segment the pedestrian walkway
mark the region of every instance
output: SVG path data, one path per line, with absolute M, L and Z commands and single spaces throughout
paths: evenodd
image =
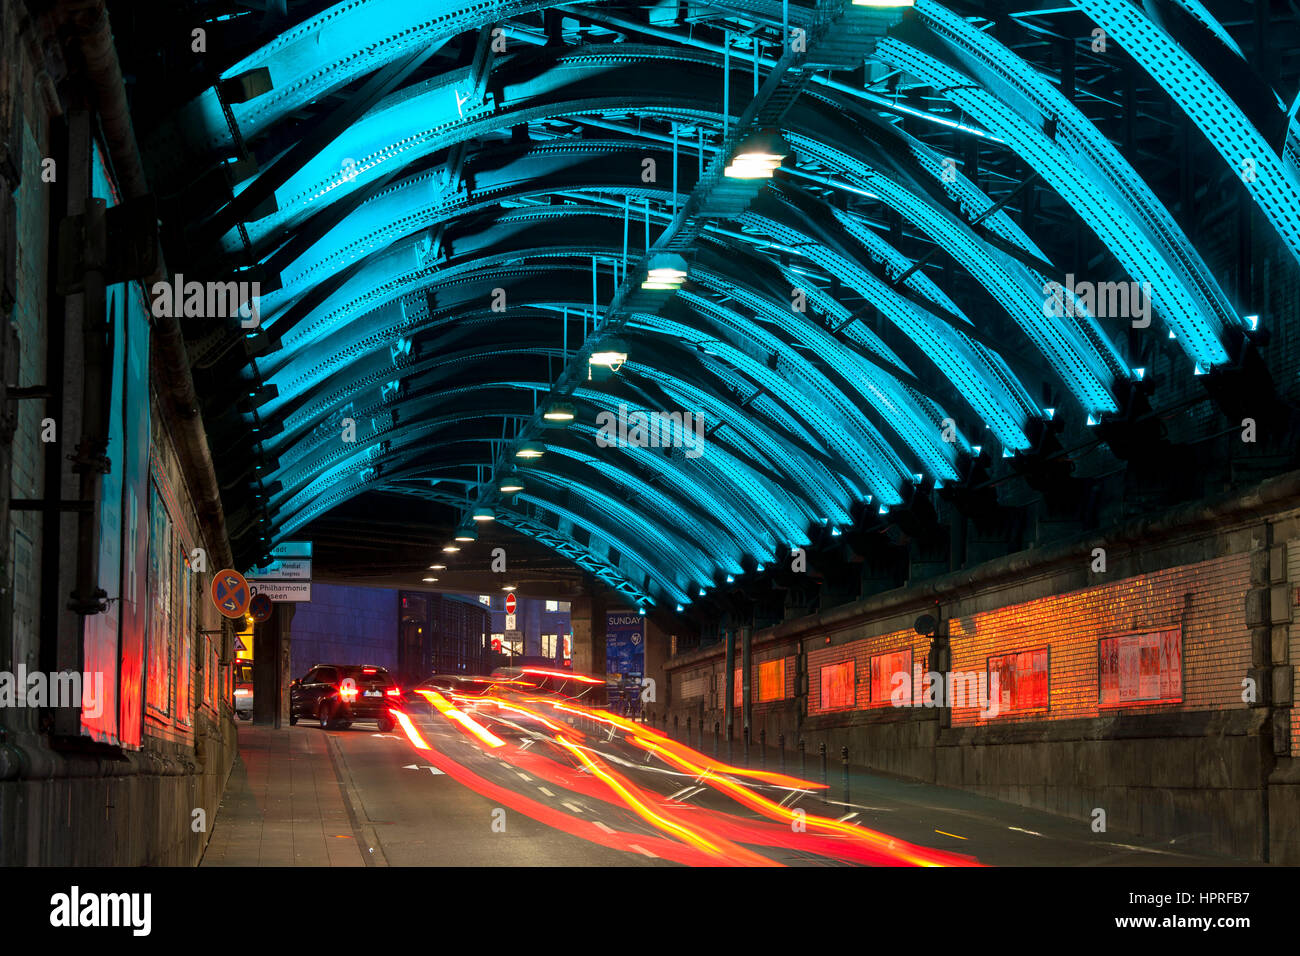
M 329 748 L 327 734 L 297 734 L 262 726 L 242 723 L 238 729 L 240 749 L 214 823 L 211 839 L 200 866 L 365 866 L 366 861 Z

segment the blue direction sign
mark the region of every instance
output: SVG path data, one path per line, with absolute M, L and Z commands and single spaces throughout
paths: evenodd
M 215 575 L 211 588 L 211 598 L 220 613 L 229 618 L 238 618 L 243 616 L 247 611 L 251 597 L 249 586 L 243 575 L 232 569 L 224 569 Z

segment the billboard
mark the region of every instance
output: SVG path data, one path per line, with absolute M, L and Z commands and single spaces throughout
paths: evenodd
M 607 616 L 606 641 L 607 672 L 612 680 L 629 674 L 642 675 L 644 671 L 644 616 L 617 612 L 610 612 Z

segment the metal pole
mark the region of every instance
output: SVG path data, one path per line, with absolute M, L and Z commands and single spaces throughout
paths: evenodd
M 819 745 L 819 753 L 821 762 L 822 782 L 824 786 L 828 786 L 828 774 L 827 751 L 826 745 L 824 742 Z
M 676 217 L 678 200 L 678 169 L 679 147 L 679 136 L 678 125 L 675 121 L 672 125 L 673 151 L 673 188 L 672 207 L 674 219 Z
M 720 728 L 719 723 L 715 721 L 714 728 L 714 756 L 716 759 L 719 755 L 720 749 Z
M 766 731 L 763 727 L 760 731 L 760 766 L 766 769 Z
M 730 128 L 730 115 L 729 111 L 730 89 L 729 63 L 730 59 L 730 31 L 724 31 L 724 83 L 722 111 L 723 119 L 723 126 L 722 131 L 724 139 Z
M 779 735 L 778 739 L 780 751 L 780 768 L 783 773 L 786 768 L 785 743 L 785 736 L 783 733 Z
M 843 767 L 843 789 L 844 795 L 843 799 L 846 806 L 849 802 L 850 796 L 850 784 L 849 753 L 847 747 L 842 747 L 841 752 L 841 756 Z
M 804 739 L 800 738 L 798 743 L 798 747 L 800 756 L 800 769 L 801 775 L 806 777 L 807 770 L 806 765 L 806 743 Z

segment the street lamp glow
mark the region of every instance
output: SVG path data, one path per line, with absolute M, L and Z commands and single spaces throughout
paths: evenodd
M 771 177 L 776 168 L 780 167 L 788 154 L 788 149 L 781 137 L 774 132 L 766 131 L 753 134 L 740 144 L 730 163 L 724 170 L 724 175 L 729 178 L 740 179 L 766 179 Z
M 489 522 L 495 520 L 495 514 L 491 509 L 483 507 L 475 509 L 472 517 L 475 522 Z
M 502 479 L 499 488 L 500 492 L 504 494 L 515 494 L 521 491 L 525 490 L 526 485 L 523 479 L 517 475 L 512 474 Z
M 525 442 L 515 451 L 515 456 L 522 459 L 533 460 L 539 459 L 544 454 L 544 450 L 543 446 L 535 442 Z
M 450 544 L 443 547 L 442 550 L 445 553 L 455 553 L 461 550 L 459 546 Z
M 430 576 L 426 576 L 422 578 L 423 582 L 430 583 L 437 582 L 439 579 L 436 577 Z
M 455 536 L 455 540 L 459 542 L 472 542 L 477 540 L 478 534 L 476 530 L 469 526 L 464 526 L 457 530 Z

